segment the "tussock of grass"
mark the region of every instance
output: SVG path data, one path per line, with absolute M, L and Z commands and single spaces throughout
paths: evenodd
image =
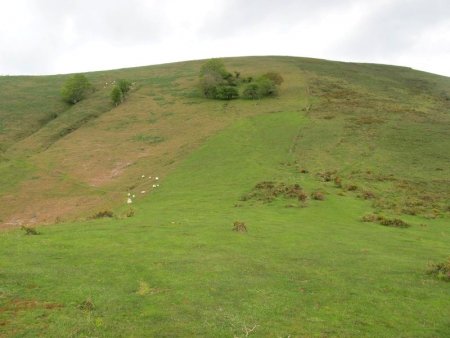
M 325 194 L 323 192 L 319 191 L 315 191 L 311 193 L 311 199 L 321 201 L 325 200 Z
M 24 232 L 25 230 L 25 235 L 39 235 L 41 234 L 36 228 L 27 226 L 22 226 L 21 228 Z
M 233 229 L 231 230 L 238 232 L 247 232 L 247 228 L 244 222 L 236 221 L 235 221 L 233 225 Z
M 427 271 L 428 274 L 435 276 L 439 279 L 449 282 L 450 282 L 450 256 L 446 261 L 439 263 L 429 263 Z
M 81 302 L 78 306 L 79 309 L 87 312 L 91 312 L 91 311 L 95 310 L 96 307 L 94 303 L 90 297 L 87 298 L 87 299 Z
M 151 290 L 151 289 L 148 283 L 144 281 L 140 281 L 139 284 L 138 291 L 137 289 L 136 294 L 141 295 L 139 296 L 144 296 L 148 294 Z

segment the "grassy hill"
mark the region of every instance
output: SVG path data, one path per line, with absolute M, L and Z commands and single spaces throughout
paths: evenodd
M 444 337 L 450 334 L 450 284 L 426 274 L 427 262 L 443 262 L 449 254 L 450 79 L 401 67 L 346 63 L 291 57 L 225 58 L 226 67 L 249 77 L 275 70 L 285 78 L 277 99 L 218 101 L 203 99 L 195 88 L 201 61 L 85 74 L 97 89 L 88 99 L 70 107 L 60 101 L 58 92 L 66 76 L 0 78 L 0 218 L 7 229 L 0 234 L 0 336 L 136 336 L 375 337 Z M 42 235 L 28 236 L 11 226 L 62 222 L 89 217 L 103 210 L 113 210 L 115 217 L 38 228 Z M 124 104 L 114 108 L 110 102 L 111 82 L 123 77 L 137 83 Z M 367 219 L 401 220 L 411 225 L 407 229 L 360 221 L 365 215 Z M 245 222 L 249 233 L 231 232 L 235 220 Z M 128 193 L 136 195 L 131 208 L 125 204 Z

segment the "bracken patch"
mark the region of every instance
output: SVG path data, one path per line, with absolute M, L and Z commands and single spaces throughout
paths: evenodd
M 407 228 L 411 226 L 410 224 L 400 219 L 396 218 L 392 218 L 392 219 L 384 217 L 384 216 L 372 214 L 364 215 L 361 219 L 362 222 L 366 222 L 377 223 L 384 226 L 403 228 Z
M 276 199 L 280 197 L 288 199 L 296 199 L 299 201 L 304 202 L 307 198 L 307 194 L 303 190 L 299 184 L 295 184 L 277 183 L 270 181 L 262 181 L 264 182 L 257 183 L 252 190 L 252 191 L 245 195 L 241 199 L 242 201 L 255 200 L 261 201 L 267 203 L 269 203 Z

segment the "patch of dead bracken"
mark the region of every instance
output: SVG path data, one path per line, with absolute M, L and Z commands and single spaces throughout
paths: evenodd
M 64 305 L 57 303 L 49 302 L 45 302 L 37 300 L 23 299 L 13 299 L 8 302 L 4 305 L 0 307 L 0 313 L 3 312 L 5 313 L 8 312 L 16 313 L 22 311 L 27 311 L 37 309 L 44 309 L 51 310 L 58 309 L 64 307 Z
M 269 203 L 273 201 L 279 197 L 290 199 L 296 199 L 302 202 L 307 199 L 307 195 L 299 184 L 294 184 L 278 183 L 270 181 L 263 181 L 256 184 L 252 190 L 241 198 L 242 201 L 255 200 L 264 202 Z

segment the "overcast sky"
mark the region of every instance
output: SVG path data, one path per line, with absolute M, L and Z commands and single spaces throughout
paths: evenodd
M 2 2 L 0 9 L 0 74 L 46 74 L 80 72 L 164 63 L 178 61 L 216 57 L 258 55 L 279 55 L 302 56 L 346 61 L 394 64 L 450 76 L 450 0 L 156 0 L 12 0 Z

